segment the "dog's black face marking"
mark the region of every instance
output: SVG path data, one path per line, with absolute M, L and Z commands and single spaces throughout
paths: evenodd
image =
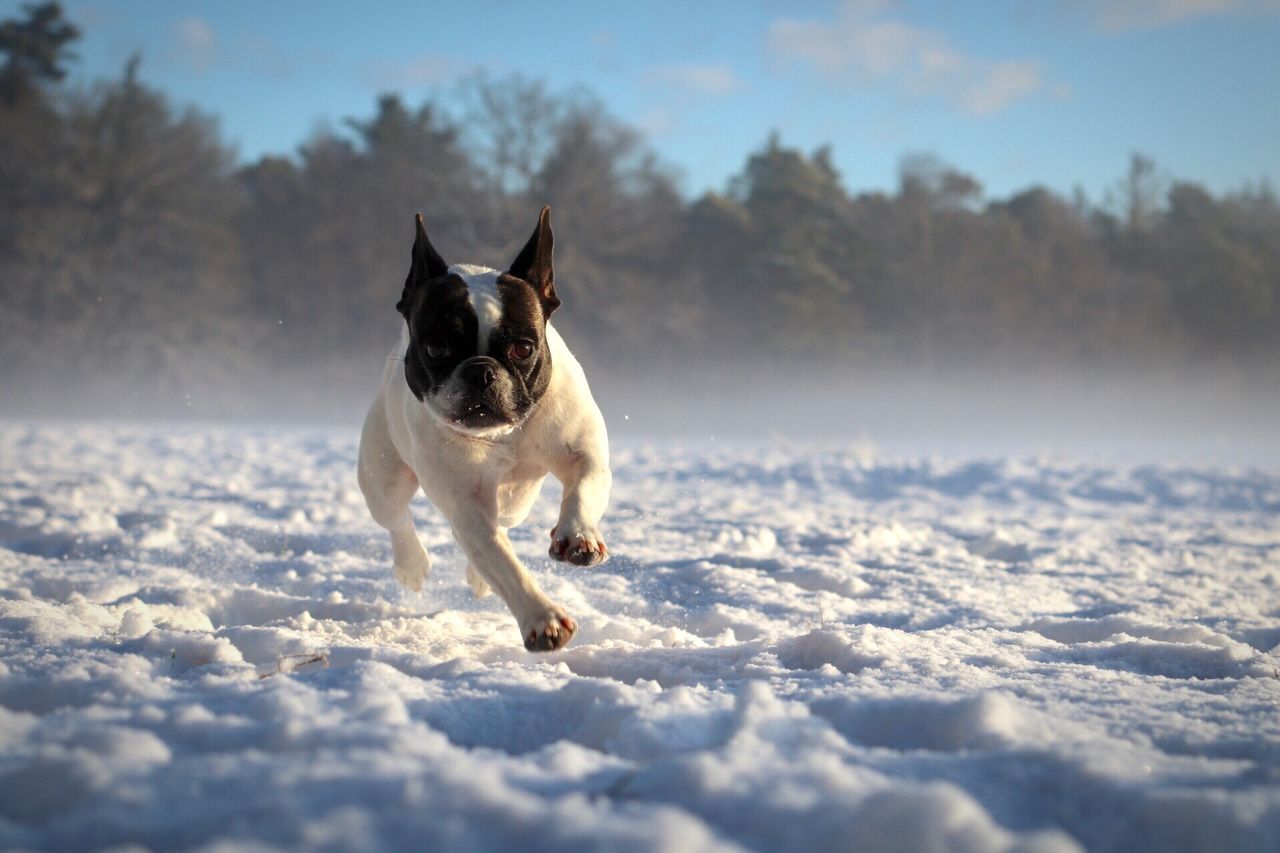
M 476 354 L 478 320 L 470 303 L 469 292 L 465 281 L 458 276 L 447 274 L 418 287 L 411 296 L 405 312 L 410 334 L 410 345 L 405 354 L 406 379 L 411 390 L 419 400 L 436 393 L 463 360 Z
M 547 318 L 559 303 L 551 289 L 550 250 L 543 251 L 536 273 L 546 285 L 541 289 L 524 278 L 475 266 L 448 267 L 431 246 L 419 217 L 411 270 L 397 308 L 404 315 L 410 335 L 404 362 L 406 380 L 412 393 L 448 425 L 466 432 L 501 434 L 522 424 L 545 393 L 551 380 L 551 360 L 546 331 Z M 545 210 L 531 243 L 536 245 L 540 231 L 550 232 Z

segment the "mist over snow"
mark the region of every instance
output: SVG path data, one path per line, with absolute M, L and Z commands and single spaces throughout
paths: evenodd
M 618 438 L 613 506 L 604 523 L 614 558 L 599 569 L 570 569 L 545 557 L 557 505 L 553 486 L 513 538 L 517 551 L 582 628 L 565 652 L 529 655 L 503 605 L 471 597 L 451 534 L 431 507 L 414 507 L 435 571 L 420 595 L 395 586 L 385 534 L 368 517 L 354 481 L 355 430 L 176 425 L 6 424 L 0 435 L 0 848 L 83 849 L 129 844 L 166 849 L 252 844 L 295 849 L 548 849 L 1164 850 L 1273 851 L 1280 836 L 1280 610 L 1280 477 L 1273 468 L 910 455 L 790 441 Z
M 1172 462 L 1190 464 L 1280 466 L 1280 397 L 1273 374 L 1190 369 L 1140 372 L 1120 368 L 1089 370 L 1028 364 L 946 369 L 869 366 L 814 359 L 745 367 L 712 361 L 625 375 L 608 374 L 593 384 L 614 435 L 682 441 L 737 440 L 848 447 L 896 455 L 941 455 L 956 459 L 1046 456 L 1109 463 Z

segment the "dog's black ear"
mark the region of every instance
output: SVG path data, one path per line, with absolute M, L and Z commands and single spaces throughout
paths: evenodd
M 561 303 L 556 294 L 554 283 L 553 258 L 553 235 L 550 222 L 550 209 L 545 205 L 541 210 L 537 226 L 529 240 L 509 268 L 509 274 L 526 281 L 533 286 L 544 309 L 544 315 L 549 316 Z
M 411 268 L 405 283 L 401 298 L 396 306 L 397 310 L 407 318 L 412 301 L 412 294 L 421 283 L 447 274 L 448 265 L 431 244 L 427 235 L 422 214 L 418 212 L 415 219 L 416 230 L 411 259 Z

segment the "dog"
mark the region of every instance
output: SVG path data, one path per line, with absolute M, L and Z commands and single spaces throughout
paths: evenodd
M 358 481 L 373 519 L 390 533 L 395 578 L 408 589 L 419 591 L 430 570 L 430 559 L 416 532 L 408 505 L 419 487 L 446 518 L 468 562 L 466 576 L 477 597 L 495 591 L 515 617 L 526 649 L 545 652 L 566 646 L 578 625 L 564 608 L 547 597 L 515 553 L 506 531 L 525 520 L 548 472 L 564 485 L 558 521 L 551 533 L 550 557 L 584 567 L 605 562 L 609 553 L 598 526 L 607 505 L 612 482 L 605 424 L 581 367 L 549 320 L 561 303 L 555 288 L 550 210 L 544 206 L 534 232 L 505 273 L 483 266 L 447 264 L 430 243 L 421 213 L 417 214 L 410 270 L 396 307 L 404 320 L 401 337 L 388 360 L 377 395 L 363 425 L 358 460 Z

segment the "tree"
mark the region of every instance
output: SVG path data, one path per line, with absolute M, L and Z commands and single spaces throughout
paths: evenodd
M 861 306 L 869 260 L 864 241 L 851 225 L 849 201 L 832 162 L 830 148 L 821 148 L 810 155 L 784 145 L 774 132 L 761 149 L 749 156 L 742 172 L 730 181 L 730 197 L 744 208 L 750 225 L 750 238 L 737 270 L 713 272 L 734 278 L 744 293 L 754 294 L 754 299 L 739 298 L 735 303 L 749 309 L 743 320 L 751 338 L 797 352 L 823 350 L 848 352 L 860 346 Z
M 459 83 L 458 97 L 463 106 L 465 117 L 464 129 L 474 166 L 479 170 L 492 196 L 526 200 L 540 169 L 550 154 L 555 139 L 554 130 L 573 106 L 564 98 L 553 95 L 542 81 L 512 75 L 496 80 L 482 72 Z
M 58 83 L 65 75 L 64 63 L 73 58 L 68 49 L 79 35 L 75 27 L 64 21 L 58 3 L 24 7 L 26 19 L 0 21 L 0 55 L 4 56 L 0 71 L 0 193 L 7 215 L 0 219 L 0 262 L 15 273 L 22 264 L 20 244 L 25 228 L 22 213 L 50 202 L 59 193 L 62 183 L 58 167 L 58 154 L 63 144 L 63 121 L 55 103 L 47 95 L 46 87 Z M 9 299 L 3 301 L 12 304 L 17 299 L 16 282 L 11 275 Z M 19 323 L 21 318 L 10 316 L 9 323 Z
M 1150 231 L 1157 222 L 1161 201 L 1165 194 L 1167 180 L 1160 173 L 1153 159 L 1139 152 L 1131 154 L 1128 171 L 1112 190 L 1111 204 L 1119 210 L 1123 222 L 1130 236 Z
M 1184 327 L 1208 349 L 1218 356 L 1228 350 L 1254 345 L 1269 336 L 1280 295 L 1280 267 L 1276 266 L 1275 238 L 1280 237 L 1280 230 L 1272 231 L 1268 239 L 1257 240 L 1250 226 L 1256 219 L 1236 199 L 1216 200 L 1200 186 L 1180 181 L 1170 189 L 1167 226 L 1161 235 L 1164 272 L 1171 283 L 1175 310 Z
M 912 199 L 924 207 L 936 211 L 971 209 L 982 199 L 982 185 L 976 179 L 951 167 L 933 154 L 916 153 L 904 156 L 899 165 L 899 195 L 905 199 Z
M 213 121 L 193 111 L 176 112 L 162 95 L 140 83 L 136 57 L 119 80 L 66 96 L 58 136 L 43 153 L 50 176 L 43 193 L 18 200 L 5 218 L 12 228 L 5 294 L 41 330 L 20 355 L 22 359 L 79 374 L 116 371 L 175 388 L 189 386 L 195 377 L 211 378 L 210 361 L 198 353 L 209 346 L 233 358 L 246 342 L 244 323 L 239 322 L 239 248 L 229 224 L 240 197 L 229 180 L 233 153 L 221 144 Z
M 659 162 L 637 132 L 610 117 L 598 103 L 577 100 L 567 105 L 559 122 L 549 129 L 553 142 L 531 185 L 532 202 L 551 204 L 557 237 L 556 266 L 564 307 L 560 309 L 567 325 L 595 331 L 596 344 L 615 347 L 653 344 L 669 336 L 668 311 L 655 310 L 683 293 L 682 270 L 673 255 L 684 208 L 672 176 Z M 534 205 L 530 205 L 523 225 L 501 257 L 511 256 L 525 237 Z M 651 319 L 647 327 L 635 323 L 640 315 Z
M 26 20 L 8 20 L 0 23 L 0 52 L 5 58 L 0 70 L 0 102 L 11 108 L 32 96 L 40 85 L 60 82 L 66 75 L 65 63 L 74 58 L 68 48 L 80 35 L 78 28 L 64 19 L 60 3 L 47 2 L 40 5 L 25 5 Z
M 255 284 L 255 305 L 274 322 L 299 333 L 276 337 L 283 350 L 276 356 L 314 365 L 347 361 L 384 350 L 395 327 L 394 305 L 407 268 L 414 212 L 423 211 L 436 242 L 453 261 L 474 260 L 486 241 L 477 226 L 474 170 L 462 148 L 456 126 L 431 103 L 411 110 L 397 95 L 383 95 L 371 117 L 346 120 L 350 136 L 322 130 L 300 147 L 297 162 L 271 157 L 241 171 L 239 180 L 248 200 L 238 228 Z

